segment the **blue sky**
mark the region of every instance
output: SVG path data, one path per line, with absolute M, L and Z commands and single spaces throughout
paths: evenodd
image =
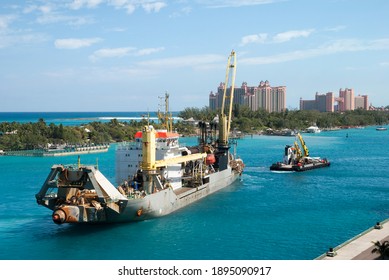
M 171 110 L 176 111 L 189 107 L 201 108 L 208 105 L 209 92 L 216 91 L 220 82 L 224 81 L 227 60 L 232 48 L 237 54 L 236 86 L 246 82 L 251 86 L 258 85 L 261 80 L 269 80 L 271 86 L 287 86 L 287 108 L 298 108 L 299 99 L 313 99 L 316 92 L 325 93 L 332 91 L 337 95 L 340 88 L 353 88 L 356 94 L 367 95 L 374 106 L 389 106 L 389 1 L 321 0 L 317 1 L 299 0 L 195 0 L 191 1 L 115 0 L 58 0 L 0 1 L 0 111 L 154 111 L 158 108 L 159 98 L 169 91 Z

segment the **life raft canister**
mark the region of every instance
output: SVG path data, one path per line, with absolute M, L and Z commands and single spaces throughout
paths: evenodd
M 214 154 L 208 154 L 206 158 L 206 164 L 209 165 L 214 164 L 216 161 Z

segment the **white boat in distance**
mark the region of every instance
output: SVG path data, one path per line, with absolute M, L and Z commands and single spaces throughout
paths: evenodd
M 314 125 L 315 126 L 311 126 L 307 128 L 306 132 L 311 133 L 320 133 L 321 131 L 318 127 Z

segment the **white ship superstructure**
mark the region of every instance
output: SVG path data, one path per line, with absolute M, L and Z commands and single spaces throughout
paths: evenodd
M 140 131 L 135 134 L 135 138 L 134 142 L 128 142 L 119 145 L 116 151 L 116 184 L 121 184 L 125 181 L 129 181 L 133 180 L 134 175 L 138 173 L 141 167 L 141 163 L 143 159 L 142 152 L 142 131 Z M 156 152 L 156 160 L 165 160 L 182 156 L 183 155 L 187 155 L 191 153 L 187 147 L 179 147 L 179 134 L 174 132 L 169 132 L 166 130 L 156 130 L 156 140 L 155 144 Z M 176 164 L 170 164 L 162 168 L 162 174 L 163 180 L 170 184 L 173 189 L 177 189 L 182 187 L 182 183 L 183 171 L 180 162 Z

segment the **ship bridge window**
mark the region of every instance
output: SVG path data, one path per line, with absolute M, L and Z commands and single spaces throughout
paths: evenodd
M 178 139 L 176 138 L 172 138 L 174 139 L 168 139 L 167 142 L 167 146 L 176 146 L 178 143 Z

